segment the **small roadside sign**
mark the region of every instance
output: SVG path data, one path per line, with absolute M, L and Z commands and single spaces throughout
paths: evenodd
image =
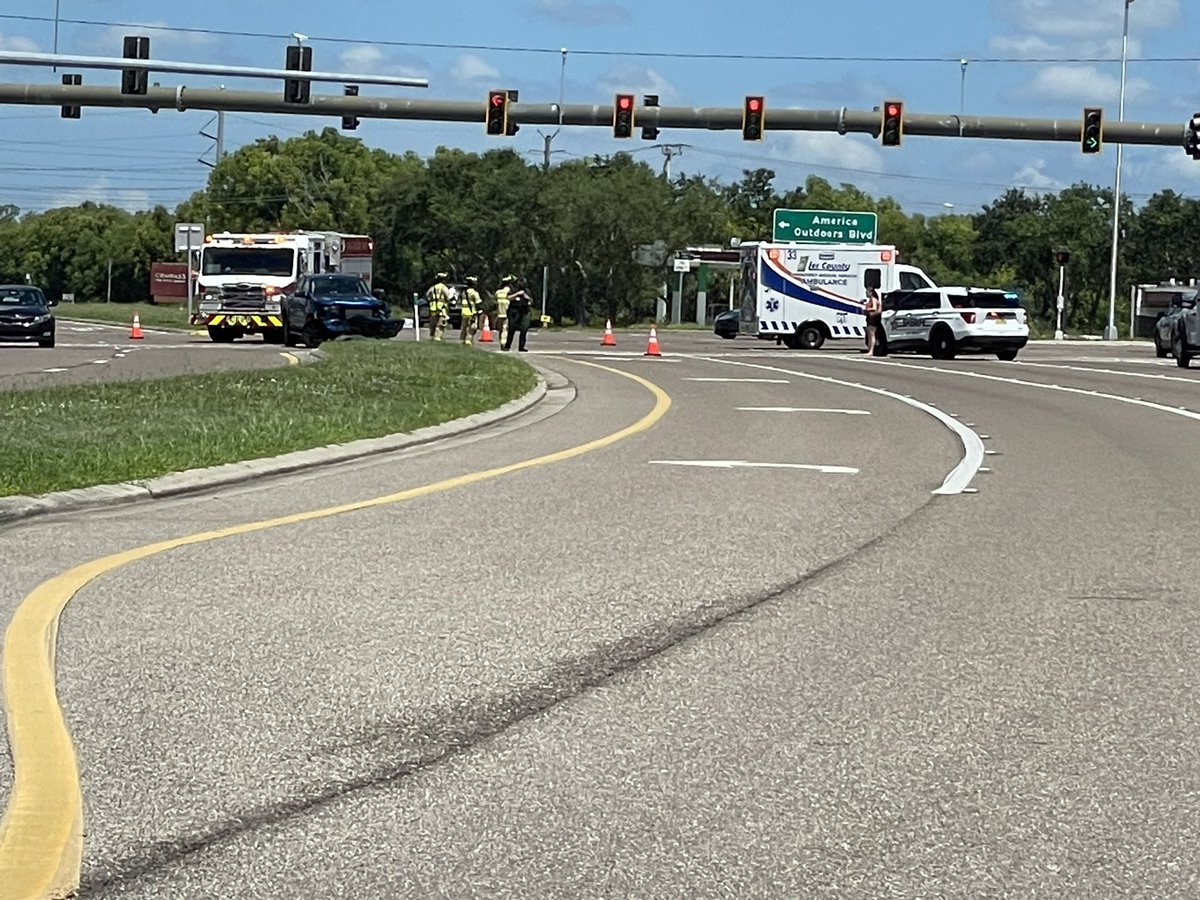
M 877 241 L 877 214 L 869 212 L 814 210 L 776 209 L 774 213 L 773 241 L 780 242 L 871 244 Z
M 198 249 L 204 245 L 204 225 L 193 223 L 176 223 L 174 230 L 175 252 L 188 252 L 193 249 Z

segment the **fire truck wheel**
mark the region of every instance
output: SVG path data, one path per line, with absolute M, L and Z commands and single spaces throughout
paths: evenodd
M 217 343 L 226 343 L 233 342 L 238 335 L 237 330 L 233 328 L 220 326 L 208 326 L 208 333 L 211 340 Z

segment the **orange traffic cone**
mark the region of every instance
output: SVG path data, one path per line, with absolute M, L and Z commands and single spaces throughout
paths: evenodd
M 144 336 L 141 328 L 139 315 L 135 312 L 133 319 L 133 321 L 129 338 L 139 340 L 144 338 Z
M 652 324 L 648 345 L 644 355 L 649 356 L 660 357 L 661 354 L 655 328 Z
M 616 346 L 615 338 L 612 329 L 611 320 L 606 320 L 606 324 L 604 334 L 601 342 L 601 346 Z
M 488 316 L 485 315 L 482 328 L 480 334 L 479 343 L 489 343 L 494 342 L 493 334 L 490 328 L 490 322 Z

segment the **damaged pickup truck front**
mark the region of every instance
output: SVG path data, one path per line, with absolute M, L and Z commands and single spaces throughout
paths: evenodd
M 322 342 L 346 336 L 360 336 L 387 339 L 395 337 L 403 328 L 404 320 L 391 318 L 389 308 L 380 291 L 372 291 L 366 281 L 357 275 L 328 273 L 301 277 L 294 291 L 286 297 L 284 313 L 284 342 L 286 346 L 295 346 L 301 342 L 310 347 L 319 346 Z

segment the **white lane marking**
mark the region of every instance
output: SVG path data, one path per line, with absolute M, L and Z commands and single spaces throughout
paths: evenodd
M 1134 398 L 1078 388 L 1034 382 L 1008 377 L 997 376 L 963 370 L 953 370 L 930 366 L 919 366 L 876 359 L 874 363 L 882 365 L 981 379 L 1040 389 L 1057 391 L 1119 402 L 1173 414 L 1200 421 L 1200 413 Z
M 983 462 L 985 452 L 983 444 L 976 432 L 930 405 L 881 388 L 820 375 L 775 367 L 732 360 L 710 358 L 700 358 L 713 363 L 780 372 L 796 377 L 862 390 L 899 401 L 932 416 L 958 435 L 963 445 L 964 455 L 956 467 L 947 474 L 941 486 L 932 492 L 937 495 L 952 495 L 964 493 Z
M 100 360 L 93 360 L 91 364 L 102 365 L 109 364 L 110 360 L 106 359 Z
M 1017 361 L 1008 364 L 1023 367 L 1033 367 L 1117 375 L 1121 376 L 1172 381 L 1194 384 L 1200 383 L 1199 379 L 1174 376 L 1096 368 L 1083 366 Z
M 736 468 L 761 468 L 806 470 L 819 472 L 823 474 L 859 474 L 859 469 L 853 467 L 788 463 L 753 462 L 741 460 L 650 460 L 651 465 L 666 465 L 691 467 L 729 469 Z
M 65 372 L 68 370 L 65 368 L 49 368 L 41 370 L 44 373 L 60 373 Z
M 871 415 L 870 411 L 854 409 L 816 408 L 784 407 L 736 407 L 737 411 L 785 413 L 809 413 L 838 414 L 860 416 L 867 416 Z
M 682 379 L 686 381 L 701 382 L 724 383 L 751 383 L 774 384 L 786 384 L 791 383 L 785 379 L 732 378 L 706 377 L 693 377 Z

